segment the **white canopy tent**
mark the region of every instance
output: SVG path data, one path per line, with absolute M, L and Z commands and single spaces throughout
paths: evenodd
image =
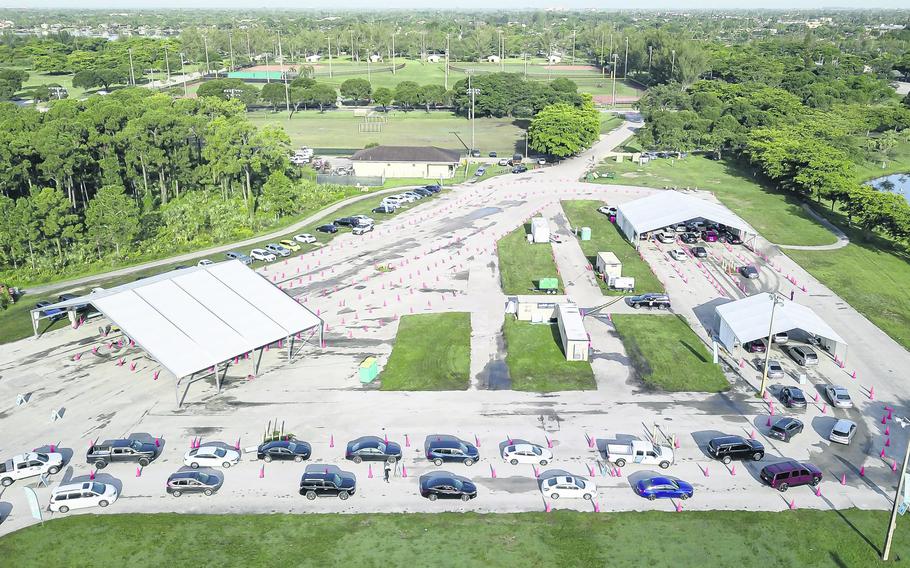
M 219 376 L 222 364 L 225 372 L 231 360 L 259 349 L 260 360 L 263 347 L 282 340 L 287 341 L 289 358 L 293 353 L 294 337 L 304 332 L 318 329 L 321 343 L 323 330 L 322 320 L 266 279 L 237 260 L 176 270 L 108 289 L 99 289 L 88 295 L 31 310 L 36 335 L 38 320 L 57 310 L 71 310 L 91 304 L 153 358 L 175 376 L 177 385 L 188 379 L 187 389 L 198 373 L 204 373 L 199 379 L 214 373 L 219 390 L 223 374 Z M 258 369 L 259 360 L 253 356 L 253 375 Z
M 671 190 L 665 190 L 618 206 L 616 223 L 631 243 L 636 244 L 641 234 L 696 219 L 705 219 L 738 230 L 745 241 L 745 234 L 758 234 L 755 230 L 737 216 L 721 205 L 690 195 Z
M 842 361 L 846 357 L 847 343 L 830 326 L 809 308 L 780 297 L 774 311 L 773 327 L 771 323 L 771 316 L 773 297 L 770 293 L 762 293 L 720 305 L 715 308 L 718 317 L 717 326 L 717 334 L 720 342 L 731 354 L 737 348 L 751 341 L 766 338 L 771 334 L 800 330 L 817 338 L 824 349 Z

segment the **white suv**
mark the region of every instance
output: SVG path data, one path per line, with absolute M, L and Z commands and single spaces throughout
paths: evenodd
M 276 260 L 276 256 L 269 252 L 264 249 L 257 248 L 250 251 L 250 257 L 256 260 L 265 261 L 270 262 Z
M 98 506 L 103 508 L 116 501 L 119 496 L 115 486 L 95 481 L 90 482 L 76 483 L 60 486 L 53 491 L 50 500 L 49 509 L 54 512 L 66 513 L 72 509 L 78 509 Z

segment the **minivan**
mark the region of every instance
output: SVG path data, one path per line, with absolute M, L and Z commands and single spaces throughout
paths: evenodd
M 98 506 L 103 508 L 116 501 L 119 494 L 113 485 L 95 481 L 79 483 L 74 483 L 60 486 L 53 490 L 48 508 L 54 512 L 66 513 L 70 510 Z
M 798 346 L 789 347 L 789 354 L 793 360 L 802 366 L 818 366 L 818 357 L 815 351 L 809 346 Z
M 766 466 L 761 470 L 760 476 L 762 480 L 770 486 L 784 492 L 790 487 L 805 485 L 817 486 L 820 482 L 823 476 L 822 471 L 811 464 L 797 462 L 793 460 L 789 460 Z

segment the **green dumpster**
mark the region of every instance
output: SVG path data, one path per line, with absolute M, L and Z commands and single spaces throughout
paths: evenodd
M 378 376 L 378 364 L 375 357 L 367 357 L 361 364 L 359 368 L 359 379 L 362 384 L 366 384 L 371 382 Z
M 538 282 L 538 290 L 542 291 L 548 294 L 555 294 L 558 292 L 559 282 L 558 278 L 541 278 Z
M 591 228 L 589 227 L 582 227 L 581 230 L 581 240 L 584 241 L 589 241 L 591 238 Z

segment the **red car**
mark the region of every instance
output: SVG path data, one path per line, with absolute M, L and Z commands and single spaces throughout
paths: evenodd
M 745 347 L 748 352 L 753 353 L 763 353 L 766 351 L 766 347 L 764 341 L 759 339 L 746 343 L 744 347 Z
M 703 242 L 716 242 L 718 239 L 718 233 L 714 229 L 710 230 L 702 231 L 701 235 Z

